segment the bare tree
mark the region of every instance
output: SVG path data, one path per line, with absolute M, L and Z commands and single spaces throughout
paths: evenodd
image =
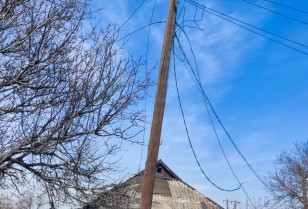
M 22 198 L 17 201 L 14 205 L 14 209 L 40 209 L 44 205 L 43 198 L 42 196 L 37 196 L 33 193 L 31 192 L 29 192 L 22 196 Z
M 4 198 L 0 199 L 0 209 L 40 209 L 44 205 L 42 196 L 36 196 L 31 192 L 29 192 L 24 195 L 19 200 L 15 201 L 10 199 Z
M 249 204 L 248 201 L 246 203 L 242 203 L 241 202 L 240 209 L 289 209 L 289 207 L 287 207 L 282 203 L 278 202 L 273 199 L 269 197 L 263 197 L 261 198 L 253 198 L 252 200 L 252 204 Z
M 120 183 L 111 189 L 100 194 L 97 198 L 93 199 L 86 204 L 81 208 L 86 209 L 134 209 L 139 208 L 140 197 L 141 196 L 137 194 L 140 192 L 140 185 L 134 186 L 130 186 L 124 183 Z
M 0 209 L 14 209 L 12 204 L 11 204 L 10 200 L 9 200 L 5 198 L 0 198 Z
M 271 192 L 276 200 L 283 203 L 289 207 L 287 208 L 302 209 L 307 209 L 307 189 L 308 167 L 308 141 L 296 142 L 293 150 L 289 152 L 282 152 L 277 158 L 275 163 L 276 167 L 276 172 L 273 174 L 269 174 L 267 181 Z
M 49 199 L 50 208 L 55 208 L 57 204 L 67 202 L 86 201 L 90 196 L 109 188 L 105 179 L 106 173 L 113 170 L 113 160 L 109 157 L 117 151 L 122 140 L 132 140 L 139 130 L 138 126 L 142 119 L 142 113 L 136 106 L 143 97 L 144 90 L 149 84 L 148 80 L 139 75 L 141 67 L 140 61 L 135 61 L 130 57 L 124 57 L 121 46 L 117 41 L 118 31 L 116 26 L 109 26 L 104 29 L 92 26 L 90 18 L 92 14 L 88 0 L 0 0 L 0 184 L 0 188 L 22 195 L 22 189 L 34 185 L 39 188 Z

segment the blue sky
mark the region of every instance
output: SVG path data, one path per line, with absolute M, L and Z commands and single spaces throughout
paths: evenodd
M 186 7 L 185 20 L 195 17 L 203 19 L 198 23 L 202 29 L 184 28 L 191 41 L 199 68 L 202 83 L 215 109 L 226 128 L 239 148 L 261 177 L 274 170 L 273 163 L 277 154 L 292 147 L 295 140 L 306 140 L 308 136 L 308 84 L 308 56 L 280 45 L 250 32 L 205 12 L 203 18 L 201 10 L 196 11 L 196 7 L 183 0 L 181 0 L 179 10 Z M 227 198 L 245 203 L 247 199 L 241 190 L 231 193 L 219 191 L 206 180 L 198 168 L 188 143 L 178 103 L 173 73 L 171 69 L 169 75 L 167 98 L 159 157 L 165 161 L 182 179 L 210 198 L 223 205 L 222 200 Z M 191 139 L 203 168 L 209 177 L 218 185 L 224 188 L 230 189 L 238 186 L 220 150 L 208 117 L 202 98 L 184 65 L 177 60 L 176 66 L 181 97 Z M 240 0 L 210 0 L 206 1 L 196 0 L 196 2 L 263 29 L 292 40 L 308 45 L 308 25 L 289 19 L 259 8 Z M 267 196 L 264 187 L 253 174 L 236 151 L 219 126 L 215 123 L 221 140 L 231 164 L 243 185 L 252 199 Z M 140 4 L 141 0 L 105 0 L 96 5 L 105 9 L 100 14 L 104 23 L 117 23 L 121 25 Z M 156 24 L 151 27 L 149 43 L 148 63 L 149 69 L 159 62 L 165 24 Z M 154 0 L 149 0 L 144 3 L 137 12 L 123 28 L 120 37 L 150 23 Z M 136 58 L 142 56 L 145 60 L 148 32 L 148 27 L 128 37 L 125 49 Z M 123 145 L 121 165 L 130 174 L 135 173 L 138 169 L 141 150 L 140 146 L 128 143 Z M 308 23 L 308 15 L 278 6 L 264 0 L 250 0 L 253 2 L 273 10 Z M 153 18 L 153 22 L 165 20 L 167 15 L 168 1 L 157 0 Z M 149 90 L 147 101 L 147 120 L 151 123 L 155 86 Z M 308 2 L 301 0 L 290 1 L 282 0 L 277 2 L 308 11 Z M 188 43 L 182 35 L 181 42 L 192 63 L 193 62 Z M 307 48 L 295 45 L 274 37 L 270 37 L 308 53 Z M 157 81 L 158 69 L 152 71 L 152 80 Z M 150 127 L 148 125 L 145 136 L 146 144 L 149 138 Z M 142 163 L 143 169 L 147 148 L 144 148 Z M 142 133 L 136 138 L 142 141 Z

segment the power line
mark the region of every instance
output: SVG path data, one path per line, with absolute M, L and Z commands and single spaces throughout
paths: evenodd
M 147 111 L 147 87 L 145 90 L 145 99 L 144 103 L 145 109 L 145 117 L 143 127 L 143 135 L 142 139 L 143 145 L 145 141 L 145 138 L 146 125 Z M 147 37 L 146 54 L 146 70 L 145 75 L 146 73 L 146 78 L 147 80 L 148 72 L 148 61 L 149 43 L 150 39 L 151 27 L 152 25 L 150 25 L 149 28 Z M 141 167 L 141 163 L 143 156 L 144 146 L 142 146 L 142 148 L 139 162 L 138 173 L 139 173 Z M 151 24 L 152 24 L 153 18 L 156 5 L 156 0 L 155 0 L 153 5 L 152 12 L 151 16 L 150 23 Z
M 256 208 L 253 203 L 246 190 L 243 186 L 235 172 L 231 165 L 223 148 L 216 129 L 213 122 L 208 106 L 208 102 L 204 94 L 202 93 L 205 91 L 201 91 L 200 88 L 198 88 L 202 95 L 210 121 L 221 150 L 228 165 L 233 175 L 242 189 L 247 198 L 253 206 L 256 209 Z M 200 86 L 202 87 L 201 80 L 198 67 L 195 56 L 194 51 L 192 48 L 191 42 L 184 29 L 183 33 L 185 34 L 186 38 L 187 39 L 190 46 L 190 50 L 194 58 L 194 60 L 197 72 L 197 77 L 195 77 L 196 79 L 193 78 L 193 80 L 197 86 L 197 87 Z M 178 37 L 177 40 L 180 46 L 181 50 L 184 55 L 183 56 L 187 58 L 188 57 L 187 56 L 180 43 Z M 189 64 L 191 71 L 193 71 L 193 70 L 190 63 Z M 195 73 L 192 74 L 196 75 Z M 188 61 L 189 63 L 188 59 L 186 59 Z
M 235 143 L 234 141 L 226 129 L 219 117 L 206 94 L 201 83 L 200 83 L 196 74 L 193 69 L 193 68 L 186 55 L 184 53 L 185 61 L 186 59 L 188 66 L 189 64 L 189 69 L 190 69 L 193 75 L 194 79 L 198 85 L 200 91 L 201 91 L 209 105 L 209 106 L 215 117 L 219 123 L 223 130 L 226 134 L 228 138 L 231 142 L 237 151 L 250 169 L 254 174 L 260 181 L 263 185 L 269 189 L 270 189 L 268 186 L 257 173 L 250 163 L 248 161 L 246 158 Z M 185 52 L 184 51 L 178 38 L 176 36 L 176 38 L 181 49 L 181 51 Z M 186 34 L 185 32 L 184 30 L 184 34 Z
M 208 101 L 207 103 L 206 99 L 203 94 L 202 95 L 204 99 L 205 104 L 207 112 L 208 115 L 211 123 L 211 125 L 213 129 L 217 140 L 222 153 L 223 153 L 225 159 L 233 175 L 239 184 L 246 196 L 255 209 L 257 209 L 256 208 L 253 203 L 246 190 L 243 186 L 243 182 L 242 184 L 239 179 L 231 165 L 225 152 L 222 145 L 215 127 L 211 116 L 209 110 L 208 105 Z
M 300 46 L 308 48 L 308 46 L 304 44 L 298 42 L 281 36 L 271 32 L 258 27 L 251 24 L 245 22 L 233 17 L 227 15 L 223 13 L 218 11 L 205 6 L 204 7 L 209 10 L 217 13 L 231 19 L 241 23 L 243 24 L 251 27 L 261 31 L 265 33 L 267 33 L 273 36 L 275 36 L 286 41 L 288 41 L 292 43 L 296 44 Z
M 211 123 L 211 125 L 215 134 L 217 140 L 222 153 L 233 175 L 239 184 L 246 196 L 255 209 L 257 209 L 256 208 L 253 203 L 246 190 L 243 186 L 243 182 L 242 184 L 239 179 L 231 165 L 225 152 L 222 145 L 215 127 L 211 116 L 209 110 L 208 106 L 208 102 L 206 100 L 205 96 L 202 94 L 205 104 L 207 112 L 208 115 Z
M 292 20 L 303 24 L 308 25 L 308 23 L 303 21 L 289 16 L 279 12 L 277 12 L 273 10 L 269 9 L 265 7 L 254 3 L 247 0 L 242 0 L 242 1 L 257 7 L 262 9 L 273 13 L 281 16 Z
M 240 189 L 240 186 L 234 189 L 224 189 L 215 184 L 206 174 L 201 165 L 196 154 L 192 144 L 188 129 L 184 113 L 180 96 L 178 86 L 176 70 L 175 65 L 175 59 L 174 48 L 173 50 L 173 66 L 175 82 L 177 94 L 179 104 L 183 121 L 185 128 L 186 133 L 189 143 L 191 149 L 193 153 L 195 159 L 198 165 L 198 166 L 205 177 L 210 183 L 218 189 L 227 192 L 232 192 Z
M 308 53 L 306 52 L 289 45 L 274 39 L 258 32 L 253 30 L 238 23 L 229 19 L 232 19 L 232 17 L 225 15 L 223 15 L 227 17 L 220 16 L 218 11 L 209 8 L 205 6 L 191 0 L 185 0 L 187 1 L 196 6 L 196 5 L 199 6 L 200 9 L 202 9 L 211 14 L 225 20 L 238 26 L 242 28 L 258 35 L 274 42 L 291 49 L 306 55 L 308 55 Z M 279 37 L 284 39 L 295 43 L 301 45 L 305 47 L 307 47 L 306 45 L 298 43 L 299 42 L 292 41 L 289 39 L 285 39 L 287 38 Z M 262 31 L 265 32 L 265 31 L 266 30 Z M 269 33 L 271 32 L 266 32 Z M 277 36 L 279 35 L 274 35 Z M 221 14 L 223 14 L 222 12 Z M 246 24 L 248 24 L 247 22 Z M 261 28 L 260 30 L 262 30 Z M 212 11 L 209 11 L 210 10 Z M 215 12 L 212 12 L 213 11 Z M 217 13 L 219 14 L 216 14 Z
M 146 0 L 143 0 L 143 1 L 134 11 L 127 19 L 120 27 L 121 28 L 125 26 L 129 21 L 137 12 L 142 6 L 144 4 Z
M 159 21 L 148 24 L 141 27 L 131 32 L 123 37 L 120 38 L 116 41 L 120 41 L 127 38 L 133 34 L 147 27 L 157 24 L 166 23 L 165 19 L 164 21 Z
M 209 11 L 205 11 L 211 14 L 221 18 L 234 24 L 245 29 L 258 35 L 272 41 L 288 48 L 294 50 L 303 54 L 308 55 L 308 53 L 299 49 L 298 49 L 294 47 L 281 42 L 269 37 L 264 35 L 260 33 L 250 29 L 235 22 L 227 19 L 216 14 Z
M 186 13 L 186 9 L 185 2 L 187 1 L 184 1 L 184 2 L 177 18 L 177 20 L 181 18 L 182 20 L 180 24 L 181 25 L 184 27 L 195 28 L 193 29 L 203 30 L 198 23 L 202 21 L 204 16 L 204 11 L 202 11 L 201 17 L 197 19 L 198 9 L 198 8 L 195 9 L 195 13 L 193 19 L 185 19 Z M 193 22 L 194 24 L 194 26 L 190 25 L 185 25 L 185 23 L 190 23 L 188 22 Z M 177 22 L 179 22 L 178 20 Z
M 296 11 L 301 12 L 307 14 L 308 14 L 308 12 L 300 9 L 296 8 L 283 4 L 269 0 L 263 0 L 277 5 L 278 5 L 282 7 L 283 7 Z

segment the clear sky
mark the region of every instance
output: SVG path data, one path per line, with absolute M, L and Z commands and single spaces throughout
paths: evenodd
M 221 120 L 236 144 L 261 177 L 274 170 L 273 163 L 277 154 L 292 147 L 295 141 L 308 139 L 308 30 L 308 0 L 272 0 L 307 12 L 305 13 L 285 8 L 265 0 L 251 0 L 251 2 L 293 18 L 284 17 L 241 0 L 195 0 L 200 4 L 280 36 L 300 43 L 302 46 L 256 30 L 257 32 L 302 51 L 306 54 L 288 48 L 237 26 L 213 15 L 198 8 L 187 1 L 181 0 L 178 12 L 182 11 L 177 21 L 179 25 L 185 20 L 196 20 L 185 22 L 185 30 L 190 40 L 198 65 L 203 86 Z M 227 199 L 236 200 L 246 204 L 246 197 L 242 190 L 230 193 L 218 190 L 207 181 L 199 169 L 189 146 L 178 102 L 172 68 L 169 74 L 167 97 L 159 157 L 185 181 L 207 196 L 224 206 L 222 200 Z M 222 188 L 231 189 L 238 186 L 225 160 L 211 126 L 203 100 L 188 71 L 180 60 L 176 60 L 176 69 L 178 76 L 179 88 L 188 127 L 193 145 L 204 170 L 210 179 Z M 148 59 L 148 69 L 159 63 L 165 23 L 152 25 L 147 45 L 149 26 L 129 36 L 125 49 L 136 58 Z M 234 148 L 216 121 L 215 125 L 228 158 L 235 172 L 252 200 L 267 195 L 263 185 L 249 169 L 241 157 Z M 105 8 L 100 15 L 104 23 L 124 23 L 142 2 L 141 0 L 107 0 L 99 2 L 97 6 Z M 150 23 L 155 0 L 147 0 L 123 27 L 120 38 Z M 121 165 L 128 173 L 132 174 L 138 171 L 141 146 L 124 143 L 121 161 Z M 157 0 L 152 22 L 166 21 L 168 0 Z M 146 104 L 147 121 L 151 123 L 155 86 L 149 92 Z M 177 33 L 190 62 L 194 63 L 188 42 L 183 33 L 178 29 Z M 150 126 L 146 126 L 145 143 L 149 140 Z M 141 167 L 144 168 L 147 148 L 145 146 Z M 157 68 L 152 71 L 152 79 L 157 82 Z M 142 133 L 136 138 L 142 142 Z M 196 28 L 196 22 L 202 30 Z M 148 44 L 148 57 L 146 54 Z

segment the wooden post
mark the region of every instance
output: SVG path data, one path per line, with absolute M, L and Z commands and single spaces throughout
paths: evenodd
M 226 209 L 229 209 L 229 200 L 227 199 L 228 200 L 223 200 L 223 202 L 226 202 Z
M 237 205 L 241 203 L 235 200 L 233 201 L 234 205 L 234 209 L 237 209 Z
M 152 203 L 153 193 L 155 178 L 157 160 L 161 134 L 162 124 L 164 112 L 167 85 L 167 81 L 169 68 L 170 56 L 173 43 L 174 31 L 175 27 L 176 15 L 178 0 L 170 0 L 169 4 L 168 15 L 164 40 L 161 56 L 160 65 L 160 69 L 159 74 L 153 115 L 151 129 L 150 139 L 148 148 L 148 152 L 144 175 L 142 185 L 140 205 L 140 209 L 151 209 Z

